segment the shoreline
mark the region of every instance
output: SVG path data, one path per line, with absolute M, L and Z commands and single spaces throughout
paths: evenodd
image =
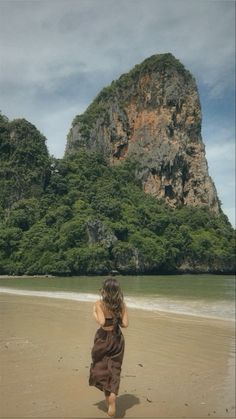
M 147 273 L 149 272 L 137 273 L 136 271 L 132 273 L 124 273 L 120 272 L 112 273 L 106 273 L 100 274 L 102 273 L 90 274 L 86 273 L 82 274 L 60 275 L 58 274 L 52 275 L 54 274 L 39 274 L 29 275 L 25 274 L 19 275 L 14 275 L 4 274 L 0 275 L 0 279 L 13 279 L 20 278 L 24 279 L 31 278 L 63 278 L 82 277 L 86 276 L 91 277 L 106 277 L 115 276 L 113 277 L 119 276 L 123 277 L 142 276 L 175 276 L 194 275 L 198 276 L 205 275 L 214 275 L 235 276 L 235 270 L 219 271 L 197 270 L 196 271 L 192 270 L 180 270 L 173 272 L 165 272 Z
M 232 322 L 179 315 L 154 313 L 150 311 L 129 309 L 130 325 L 128 329 L 122 329 L 126 344 L 124 362 L 122 368 L 120 391 L 117 401 L 117 417 L 157 418 L 202 417 L 233 418 L 235 414 L 234 389 L 235 384 L 233 343 L 235 332 Z M 58 417 L 97 418 L 106 416 L 102 392 L 88 385 L 88 375 L 90 363 L 90 352 L 97 326 L 92 319 L 92 303 L 83 302 L 0 294 L 2 327 L 0 352 L 2 369 L 1 417 Z
M 85 302 L 90 303 L 94 302 L 99 298 L 99 294 L 81 292 L 75 291 L 64 291 L 56 290 L 52 291 L 38 290 L 31 290 L 18 288 L 14 288 L 0 287 L 0 294 L 11 295 L 40 298 L 46 298 L 58 300 L 70 301 Z M 125 299 L 128 308 L 130 309 L 153 312 L 165 315 L 172 315 L 189 316 L 206 319 L 213 320 L 219 320 L 232 322 L 236 321 L 234 312 L 234 317 L 228 317 L 212 315 L 204 313 L 195 312 L 173 309 L 169 309 L 165 307 L 160 307 L 160 299 L 155 303 L 150 303 L 149 298 L 142 297 L 138 296 L 135 297 L 131 296 L 127 296 Z
M 0 275 L 0 280 L 3 279 L 13 279 L 20 278 L 24 279 L 33 278 L 56 278 L 59 276 L 49 275 L 25 275 L 27 274 L 19 275 L 9 275 L 5 274 L 7 275 Z

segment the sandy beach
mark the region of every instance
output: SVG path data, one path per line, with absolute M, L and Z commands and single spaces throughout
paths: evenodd
M 211 417 L 218 418 L 235 418 L 235 406 L 234 391 L 235 387 L 234 366 L 234 322 L 196 317 L 152 312 L 130 309 L 130 328 L 123 330 L 126 345 L 119 396 L 117 400 L 117 417 L 138 418 L 200 418 Z M 1 356 L 1 403 L 0 417 L 5 418 L 41 417 L 46 418 L 98 418 L 107 417 L 102 392 L 88 385 L 88 378 L 90 363 L 90 353 L 97 326 L 91 315 L 92 303 L 0 294 L 1 320 L 0 352 Z

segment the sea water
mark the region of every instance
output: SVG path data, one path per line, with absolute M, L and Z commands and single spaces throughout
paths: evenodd
M 175 275 L 163 276 L 159 275 L 145 276 L 116 276 L 122 288 L 127 306 L 134 309 L 139 309 L 151 311 L 184 314 L 195 316 L 233 320 L 235 319 L 235 277 L 230 275 Z M 99 298 L 99 290 L 105 277 L 95 276 L 82 276 L 78 277 L 28 277 L 0 278 L 0 293 L 61 299 L 92 302 Z

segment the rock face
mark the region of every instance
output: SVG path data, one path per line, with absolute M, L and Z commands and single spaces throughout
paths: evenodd
M 84 148 L 89 151 L 95 151 L 103 154 L 111 164 L 116 164 L 128 157 L 138 163 L 137 176 L 142 182 L 144 191 L 166 201 L 170 206 L 175 207 L 180 205 L 205 206 L 217 214 L 221 209 L 214 184 L 208 173 L 208 167 L 205 155 L 205 149 L 201 135 L 201 110 L 198 92 L 195 80 L 192 76 L 177 59 L 170 54 L 162 54 L 153 56 L 136 66 L 128 73 L 123 75 L 108 87 L 104 88 L 84 114 L 77 116 L 74 120 L 68 138 L 65 155 L 68 155 Z
M 94 220 L 86 223 L 86 231 L 88 239 L 88 243 L 90 244 L 101 243 L 104 247 L 104 248 L 108 249 L 112 248 L 112 247 L 117 240 L 117 239 L 113 232 L 108 229 L 100 220 Z
M 5 117 L 0 114 L 0 204 L 4 208 L 11 208 L 14 203 L 22 199 L 34 197 L 38 198 L 42 195 L 49 180 L 50 174 L 50 160 L 46 144 L 46 139 L 37 129 L 33 124 L 24 119 L 17 119 L 10 121 Z

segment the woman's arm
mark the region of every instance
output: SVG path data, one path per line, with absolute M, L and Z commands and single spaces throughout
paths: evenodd
M 93 309 L 93 316 L 98 324 L 101 326 L 103 326 L 105 323 L 105 317 L 103 312 L 101 308 L 101 304 L 100 301 L 98 301 L 94 304 Z
M 122 320 L 121 327 L 127 328 L 129 324 L 128 315 L 127 308 L 124 302 L 122 312 Z

